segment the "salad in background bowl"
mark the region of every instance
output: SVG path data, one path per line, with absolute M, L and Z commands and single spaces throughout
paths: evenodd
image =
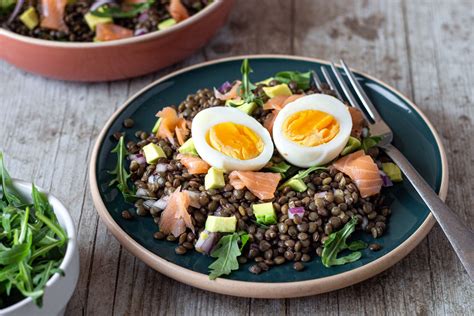
M 65 6 L 66 1 L 41 1 L 45 3 L 58 4 L 63 3 L 58 17 L 49 19 L 39 11 L 41 7 L 33 7 L 25 1 L 12 21 L 9 25 L 7 16 L 12 16 L 13 4 L 20 3 L 15 0 L 6 0 L 5 3 L 10 3 L 8 13 L 1 9 L 3 15 L 4 27 L 0 27 L 0 58 L 22 69 L 48 77 L 64 80 L 81 81 L 103 81 L 123 79 L 151 73 L 185 58 L 204 45 L 225 22 L 232 8 L 234 0 L 199 1 L 200 6 L 193 8 L 194 1 L 163 1 L 159 0 L 137 1 L 100 1 L 91 3 L 80 0 Z M 67 15 L 68 7 L 80 4 L 77 14 Z M 171 3 L 178 3 L 178 9 L 171 8 Z M 30 24 L 31 31 L 26 24 Z
M 0 315 L 62 315 L 66 306 L 74 291 L 79 275 L 79 258 L 75 227 L 73 221 L 64 205 L 54 197 L 45 193 L 34 185 L 23 181 L 11 179 L 4 165 L 2 153 L 0 151 L 0 215 L 1 219 L 0 232 Z

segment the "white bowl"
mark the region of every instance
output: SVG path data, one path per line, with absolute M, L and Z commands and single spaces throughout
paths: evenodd
M 65 256 L 60 266 L 61 269 L 65 272 L 65 276 L 61 276 L 57 273 L 52 276 L 46 285 L 43 301 L 43 305 L 40 309 L 31 298 L 27 298 L 15 304 L 0 310 L 0 315 L 33 315 L 37 316 L 46 315 L 50 316 L 55 315 L 63 315 L 65 308 L 73 293 L 77 283 L 79 274 L 79 256 L 76 237 L 76 231 L 74 223 L 69 213 L 63 204 L 56 198 L 48 193 L 49 204 L 51 204 L 60 224 L 65 230 L 68 236 L 68 242 Z M 13 184 L 20 194 L 26 198 L 31 200 L 31 192 L 32 184 L 19 180 L 13 180 Z M 40 187 L 38 191 L 45 192 Z

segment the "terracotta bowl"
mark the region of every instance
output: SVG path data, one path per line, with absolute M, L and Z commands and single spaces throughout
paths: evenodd
M 61 80 L 82 81 L 103 81 L 123 79 L 147 74 L 172 64 L 187 57 L 204 45 L 225 22 L 233 5 L 234 0 L 217 0 L 198 13 L 186 20 L 169 29 L 127 39 L 98 43 L 79 43 L 59 42 L 36 39 L 16 34 L 7 30 L 0 28 L 0 58 L 26 71 Z

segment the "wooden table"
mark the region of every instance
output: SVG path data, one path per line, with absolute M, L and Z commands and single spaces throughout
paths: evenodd
M 230 315 L 253 314 L 409 314 L 472 315 L 474 311 L 474 288 L 439 227 L 435 227 L 425 240 L 406 258 L 387 271 L 365 282 L 327 294 L 299 299 L 267 300 L 236 298 L 205 292 L 174 281 L 152 270 L 124 250 L 100 221 L 91 200 L 87 176 L 88 162 L 95 139 L 106 120 L 130 95 L 161 76 L 181 67 L 206 60 L 249 53 L 282 53 L 330 59 L 344 58 L 352 67 L 363 70 L 393 85 L 414 101 L 426 114 L 437 129 L 448 153 L 450 180 L 447 203 L 468 225 L 473 226 L 474 186 L 474 92 L 474 57 L 473 50 L 474 0 L 387 0 L 383 1 L 313 0 L 239 0 L 228 23 L 207 46 L 186 61 L 155 74 L 127 81 L 96 84 L 68 83 L 50 80 L 25 73 L 0 61 L 0 149 L 6 153 L 8 166 L 15 177 L 31 181 L 54 193 L 68 206 L 77 225 L 80 248 L 81 274 L 77 289 L 68 306 L 67 315 L 152 314 L 223 314 Z

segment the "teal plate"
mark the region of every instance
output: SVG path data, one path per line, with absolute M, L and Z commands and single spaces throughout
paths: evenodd
M 157 270 L 182 282 L 208 290 L 231 295 L 269 298 L 301 296 L 325 292 L 353 284 L 381 272 L 405 256 L 422 240 L 432 227 L 434 221 L 428 209 L 409 182 L 405 181 L 385 191 L 392 200 L 392 212 L 386 233 L 376 241 L 384 247 L 376 253 L 365 249 L 361 260 L 345 265 L 325 268 L 318 257 L 307 263 L 303 271 L 295 272 L 289 262 L 259 275 L 251 274 L 248 270 L 249 264 L 244 265 L 229 276 L 211 282 L 207 277 L 208 267 L 213 259 L 193 251 L 181 256 L 174 253 L 176 243 L 156 240 L 151 236 L 158 230 L 151 217 L 137 217 L 129 222 L 121 217 L 122 210 L 133 207 L 126 203 L 117 189 L 107 186 L 111 179 L 108 171 L 114 168 L 116 156 L 110 153 L 115 144 L 111 137 L 114 132 L 123 130 L 122 123 L 125 118 L 132 118 L 136 124 L 126 132 L 131 136 L 137 130 L 151 130 L 156 119 L 155 114 L 163 107 L 174 104 L 178 104 L 190 94 L 201 88 L 218 86 L 225 81 L 240 78 L 240 66 L 243 57 L 237 57 L 192 66 L 169 75 L 148 86 L 131 98 L 110 119 L 98 138 L 90 164 L 90 177 L 93 199 L 101 217 L 118 240 L 135 255 Z M 380 81 L 362 73 L 357 73 L 357 78 L 394 132 L 394 143 L 406 156 L 431 186 L 445 198 L 447 184 L 447 166 L 443 147 L 431 124 L 415 105 L 395 90 Z M 319 71 L 321 65 L 328 65 L 324 61 L 298 57 L 266 56 L 248 56 L 254 71 L 250 79 L 255 82 L 271 76 L 278 71 L 291 70 L 303 71 L 314 70 Z M 355 237 L 369 243 L 375 241 L 367 234 L 359 233 Z

